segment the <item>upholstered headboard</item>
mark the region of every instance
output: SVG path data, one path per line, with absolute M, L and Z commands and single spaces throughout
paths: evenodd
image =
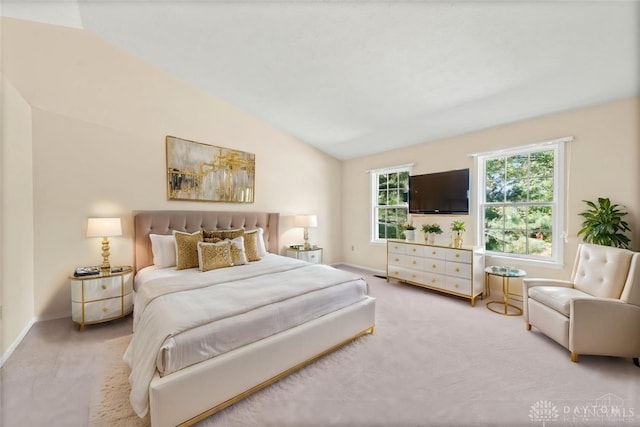
M 133 211 L 134 221 L 134 267 L 136 272 L 145 267 L 153 264 L 153 258 L 149 234 L 171 234 L 173 230 L 193 233 L 199 230 L 214 230 L 243 228 L 247 230 L 255 229 L 259 227 L 264 229 L 264 238 L 267 251 L 273 253 L 279 253 L 279 213 L 249 212 L 184 211 Z

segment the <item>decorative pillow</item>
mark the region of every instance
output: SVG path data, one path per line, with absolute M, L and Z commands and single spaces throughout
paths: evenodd
M 233 266 L 233 261 L 231 253 L 231 249 L 232 243 L 228 240 L 216 243 L 197 242 L 197 253 L 200 270 L 204 272 L 215 269 Z
M 244 236 L 244 243 L 246 256 L 248 261 L 256 261 L 261 259 L 261 258 L 258 252 L 258 244 L 257 240 L 258 234 L 258 230 L 245 231 Z
M 258 254 L 261 258 L 267 255 L 266 244 L 265 246 L 264 235 L 264 229 L 259 227 L 258 229 L 257 227 L 258 233 L 257 241 L 258 245 Z
M 176 252 L 175 239 L 173 235 L 164 235 L 150 234 L 149 236 L 151 241 L 153 257 L 153 264 L 159 268 L 176 267 Z
M 248 263 L 245 251 L 244 242 L 244 237 L 238 237 L 228 241 L 232 244 L 230 246 L 232 259 L 233 261 L 233 265 L 243 265 Z
M 235 238 L 240 237 L 244 235 L 244 229 L 233 229 L 231 230 L 204 230 L 203 233 L 204 241 L 209 242 L 216 242 L 212 239 L 220 239 L 220 241 L 227 239 L 231 240 Z
M 173 233 L 175 238 L 176 258 L 176 269 L 178 270 L 199 267 L 197 244 L 203 240 L 203 235 L 202 230 L 191 234 L 174 230 Z

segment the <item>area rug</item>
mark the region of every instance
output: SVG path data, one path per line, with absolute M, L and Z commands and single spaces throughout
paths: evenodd
M 128 377 L 130 370 L 127 364 L 121 359 L 131 339 L 130 335 L 106 341 L 101 351 L 99 359 L 102 372 L 96 389 L 92 394 L 91 400 L 89 425 L 93 427 L 148 427 L 150 423 L 148 416 L 143 419 L 139 418 L 135 413 L 129 402 L 130 387 Z
M 614 421 L 630 425 L 640 421 L 640 371 L 629 359 L 587 356 L 581 356 L 579 364 L 571 362 L 567 350 L 535 330 L 526 331 L 522 317 L 501 316 L 488 310 L 482 300 L 473 307 L 465 300 L 367 276 L 372 295 L 376 298 L 376 328 L 374 334 L 363 337 L 320 359 L 299 371 L 200 422 L 197 427 L 309 427 L 404 426 L 540 426 L 544 425 L 567 426 L 618 425 L 610 420 L 586 416 L 580 409 L 616 405 L 606 408 L 628 416 Z M 92 426 L 143 426 L 128 407 L 128 371 L 121 359 L 127 339 L 107 343 L 104 355 L 114 357 L 107 365 L 98 409 L 91 408 Z M 539 416 L 540 408 L 555 410 Z

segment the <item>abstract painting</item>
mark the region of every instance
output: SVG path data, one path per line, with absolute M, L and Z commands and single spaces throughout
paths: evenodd
M 254 203 L 255 169 L 255 154 L 191 141 L 167 135 L 166 141 L 167 175 L 168 200 L 186 200 L 216 202 L 245 203 Z

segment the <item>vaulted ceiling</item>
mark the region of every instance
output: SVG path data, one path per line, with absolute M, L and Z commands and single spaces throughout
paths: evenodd
M 231 1 L 65 0 L 42 2 L 26 0 L 2 0 L 1 15 L 84 29 L 161 68 L 237 106 L 337 158 L 348 159 L 457 135 L 511 122 L 623 98 L 640 95 L 640 1 L 342 1 Z

